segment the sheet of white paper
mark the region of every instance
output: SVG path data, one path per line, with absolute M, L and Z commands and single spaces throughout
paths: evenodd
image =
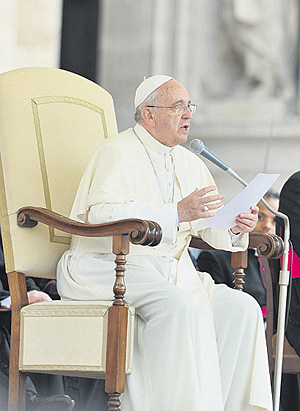
M 235 219 L 237 215 L 243 212 L 249 212 L 252 204 L 257 204 L 260 200 L 279 177 L 279 174 L 267 174 L 259 173 L 237 196 L 216 212 L 214 217 L 204 219 L 201 223 L 202 226 L 217 228 L 223 230 L 227 230 L 235 225 Z

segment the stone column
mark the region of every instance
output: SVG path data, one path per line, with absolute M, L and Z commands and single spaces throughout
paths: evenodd
M 62 0 L 2 0 L 0 6 L 0 50 L 1 54 L 0 63 L 0 72 L 3 72 L 21 67 L 30 66 L 38 66 L 59 67 L 60 39 Z

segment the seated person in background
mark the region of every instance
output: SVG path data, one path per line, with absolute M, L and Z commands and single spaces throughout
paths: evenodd
M 231 252 L 220 250 L 201 250 L 197 259 L 194 263 L 198 271 L 204 271 L 210 273 L 212 277 L 217 284 L 225 284 L 233 288 L 234 284 L 233 269 L 231 265 Z M 261 307 L 264 318 L 266 315 L 266 294 L 265 271 L 262 259 L 259 257 L 254 249 L 248 249 L 248 265 L 245 270 L 245 278 L 244 291 L 252 296 L 257 300 Z M 258 205 L 259 209 L 257 224 L 253 232 L 262 233 L 268 233 L 275 234 L 276 229 L 275 220 L 275 215 L 272 213 L 260 202 Z M 269 190 L 264 197 L 268 204 L 276 210 L 278 209 L 279 200 L 279 196 L 276 192 Z
M 289 177 L 289 178 L 283 186 L 280 193 L 279 211 L 288 216 L 290 223 L 290 239 L 293 246 L 293 257 L 291 275 L 292 273 L 292 281 L 290 281 L 291 291 L 291 297 L 286 336 L 290 344 L 295 350 L 298 356 L 300 356 L 300 170 Z M 300 374 L 282 374 L 281 404 L 280 411 L 287 411 L 300 410 Z M 277 234 L 283 236 L 284 227 L 281 219 L 276 216 L 277 230 Z M 292 251 L 290 247 L 290 252 Z
M 211 217 L 220 206 L 223 195 L 218 194 L 211 174 L 201 159 L 179 144 L 187 141 L 192 114 L 196 110 L 185 87 L 169 76 L 159 75 L 145 79 L 137 89 L 135 97 L 135 126 L 104 141 L 94 155 L 82 179 L 71 213 L 71 219 L 93 223 L 105 223 L 125 218 L 138 218 L 157 221 L 161 226 L 163 235 L 161 243 L 155 247 L 131 246 L 126 265 L 126 302 L 136 308 L 136 329 L 134 347 L 132 373 L 126 377 L 126 388 L 122 399 L 123 409 L 127 411 L 154 410 L 229 411 L 272 410 L 272 400 L 263 322 L 259 305 L 251 296 L 231 289 L 224 285 L 215 285 L 209 274 L 196 272 L 188 253 L 190 235 L 199 233 L 204 240 L 216 247 L 229 250 L 244 250 L 248 244 L 248 233 L 254 229 L 257 221 L 258 207 L 254 204 L 249 211 L 236 216 L 235 224 L 230 230 L 224 231 L 202 227 L 201 219 Z M 58 265 L 58 287 L 61 297 L 80 300 L 112 299 L 113 274 L 115 266 L 111 238 L 92 238 L 73 236 L 70 249 L 62 257 Z
M 58 294 L 56 284 L 56 280 L 52 280 L 39 278 L 27 277 L 25 277 L 26 282 L 28 299 L 29 303 L 30 304 L 42 301 L 50 301 L 53 299 L 58 299 L 60 298 Z M 9 290 L 8 279 L 6 274 L 5 265 L 2 242 L 1 231 L 0 232 L 0 307 L 5 308 L 10 308 L 11 304 L 10 294 Z M 10 332 L 10 312 L 6 311 L 0 311 L 0 323 L 5 326 Z
M 287 330 L 286 335 L 288 340 L 300 357 L 300 171 L 298 171 L 289 178 L 284 185 L 280 193 L 279 211 L 280 211 L 289 217 L 290 225 L 290 238 L 293 248 L 292 279 L 291 300 Z M 283 228 L 281 219 L 277 218 L 278 226 L 278 234 L 282 236 L 283 234 Z
M 38 374 L 30 374 L 26 380 L 26 410 L 31 411 L 37 410 L 51 411 L 49 410 L 58 411 L 70 411 L 74 408 L 74 403 L 69 396 L 64 395 L 64 387 L 63 380 L 61 376 Z M 8 393 L 9 375 L 10 331 L 11 313 L 9 309 L 11 304 L 8 283 L 5 268 L 2 244 L 1 235 L 0 237 L 0 410 L 5 411 L 8 407 Z M 28 293 L 29 304 L 41 301 L 51 301 L 51 297 L 45 292 L 40 289 L 33 278 L 26 277 L 26 281 Z M 55 297 L 55 283 L 52 293 Z

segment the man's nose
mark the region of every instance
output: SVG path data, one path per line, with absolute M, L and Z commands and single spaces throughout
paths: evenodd
M 188 109 L 184 112 L 182 117 L 185 118 L 191 119 L 193 115 L 192 114 L 189 108 L 186 108 Z
M 271 232 L 275 231 L 275 226 L 274 222 L 270 219 L 266 219 L 264 222 L 263 226 L 266 231 L 270 231 Z

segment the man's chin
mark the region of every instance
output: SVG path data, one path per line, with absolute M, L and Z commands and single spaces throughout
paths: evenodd
M 188 132 L 187 134 L 183 133 L 181 133 L 178 135 L 177 142 L 179 144 L 181 144 L 186 142 L 188 138 Z

